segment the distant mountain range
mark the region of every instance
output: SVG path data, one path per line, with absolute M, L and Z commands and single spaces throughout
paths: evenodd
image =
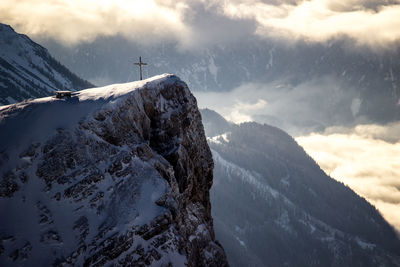
M 214 220 L 216 236 L 225 249 L 231 266 L 400 266 L 400 241 L 393 228 L 386 222 L 375 208 L 349 188 L 326 175 L 320 168 L 289 135 L 277 128 L 256 123 L 230 124 L 214 111 L 204 109 L 202 115 L 214 161 L 214 182 L 211 192 L 212 213 Z
M 321 126 L 342 124 L 360 120 L 364 122 L 386 122 L 400 119 L 400 47 L 383 51 L 372 51 L 365 48 L 356 48 L 346 40 L 337 40 L 322 44 L 302 42 L 288 44 L 274 40 L 262 40 L 255 37 L 234 43 L 207 47 L 193 51 L 181 51 L 172 43 L 142 46 L 120 37 L 102 37 L 91 43 L 84 43 L 71 48 L 65 47 L 53 41 L 43 40 L 47 48 L 60 60 L 70 68 L 76 71 L 86 79 L 96 83 L 104 84 L 138 79 L 138 70 L 134 64 L 140 55 L 149 64 L 144 69 L 144 74 L 150 76 L 162 73 L 175 73 L 185 81 L 193 91 L 230 91 L 237 87 L 248 83 L 259 84 L 273 89 L 270 95 L 276 92 L 293 92 L 297 86 L 314 87 L 310 94 L 299 99 L 304 106 L 311 105 L 320 110 L 314 112 L 326 114 L 322 120 L 302 123 L 307 127 L 321 124 Z M 256 121 L 272 123 L 283 118 L 270 118 L 259 116 Z M 324 99 L 316 99 L 315 94 L 323 92 Z M 297 113 L 297 120 L 304 121 L 311 118 L 302 118 Z
M 273 96 L 291 99 L 297 96 L 296 105 L 312 109 L 313 113 L 292 112 L 286 108 L 285 104 L 272 114 L 255 114 L 252 119 L 289 130 L 288 124 L 311 131 L 320 130 L 333 125 L 350 125 L 356 123 L 384 123 L 400 120 L 400 47 L 389 50 L 373 51 L 363 48 L 355 48 L 346 40 L 334 40 L 324 44 L 301 42 L 287 44 L 274 40 L 262 40 L 256 37 L 229 44 L 211 46 L 196 50 L 179 50 L 174 43 L 164 43 L 153 45 L 139 45 L 118 36 L 116 37 L 101 37 L 90 43 L 82 43 L 70 48 L 51 40 L 40 40 L 52 54 L 56 58 L 79 75 L 97 85 L 125 82 L 138 79 L 138 70 L 134 64 L 140 55 L 148 65 L 144 67 L 144 76 L 148 77 L 162 73 L 175 73 L 185 81 L 193 91 L 224 92 L 230 91 L 242 85 L 255 84 L 262 90 L 270 90 L 265 95 L 268 103 Z M 51 57 L 47 50 L 33 42 L 27 36 L 16 34 L 9 26 L 2 24 L 0 34 L 0 89 L 0 103 L 5 104 L 29 98 L 48 95 L 59 89 L 81 89 L 93 86 L 73 74 Z M 299 96 L 295 94 L 299 87 L 308 92 Z M 276 115 L 287 112 L 286 116 Z
M 9 104 L 22 101 L 29 98 L 34 98 L 52 95 L 56 90 L 78 90 L 94 86 L 90 83 L 80 78 L 54 59 L 45 48 L 34 42 L 28 36 L 16 33 L 10 26 L 0 23 L 0 105 Z

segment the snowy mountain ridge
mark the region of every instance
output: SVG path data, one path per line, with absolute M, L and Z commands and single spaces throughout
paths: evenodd
M 79 90 L 85 88 L 94 87 L 90 83 L 81 79 L 58 62 L 49 54 L 47 50 L 24 35 L 16 33 L 10 26 L 0 23 L 0 104 L 8 104 L 18 102 L 26 99 L 47 96 L 52 94 L 57 90 Z
M 118 84 L 114 84 L 106 86 L 90 88 L 78 91 L 72 93 L 73 99 L 74 99 L 80 102 L 85 101 L 94 101 L 102 99 L 107 100 L 115 99 L 121 101 L 120 97 L 125 97 L 146 84 L 155 81 L 160 83 L 164 82 L 168 82 L 173 75 L 171 74 L 161 74 L 163 75 L 158 75 L 145 80 L 132 82 L 128 83 Z M 70 98 L 66 97 L 62 99 L 55 98 L 55 96 L 50 96 L 46 97 L 32 99 L 20 103 L 5 105 L 0 107 L 0 110 L 9 109 L 11 106 L 16 107 L 20 107 L 24 106 L 28 104 L 39 103 L 48 103 L 54 101 L 66 101 Z
M 279 129 L 265 124 L 251 123 L 233 124 L 226 121 L 217 113 L 208 109 L 201 110 L 207 138 L 213 155 L 214 165 L 214 182 L 211 192 L 212 214 L 214 221 L 216 236 L 224 247 L 231 266 L 400 266 L 400 241 L 394 230 L 374 207 L 347 187 L 326 175 L 295 141 L 292 137 Z
M 45 266 L 51 265 L 100 266 L 104 265 L 125 266 L 129 265 L 176 266 L 227 266 L 224 250 L 215 240 L 209 198 L 209 190 L 211 186 L 213 164 L 210 150 L 207 144 L 196 101 L 184 82 L 174 75 L 164 74 L 147 80 L 84 90 L 63 99 L 48 97 L 7 106 L 0 108 L 0 217 L 0 266 L 36 265 Z

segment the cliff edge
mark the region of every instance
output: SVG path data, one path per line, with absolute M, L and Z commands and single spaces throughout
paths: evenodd
M 60 99 L 49 97 L 7 106 L 0 107 L 0 218 L 0 265 L 61 265 L 98 266 L 109 264 L 124 266 L 152 265 L 157 266 L 227 266 L 224 250 L 215 240 L 210 206 L 209 193 L 213 178 L 213 161 L 206 139 L 196 101 L 184 82 L 174 75 L 164 74 L 147 80 L 78 91 L 70 97 Z

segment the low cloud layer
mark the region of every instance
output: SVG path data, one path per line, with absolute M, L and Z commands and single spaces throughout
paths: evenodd
M 194 92 L 195 95 L 201 108 L 207 107 L 216 111 L 232 122 L 238 123 L 246 121 L 255 121 L 276 126 L 283 129 L 296 136 L 314 131 L 323 131 L 327 125 L 347 125 L 363 118 L 358 116 L 360 100 L 356 91 L 340 84 L 337 80 L 332 77 L 327 76 L 316 79 L 294 86 L 289 85 L 283 81 L 269 84 L 258 84 L 252 83 L 243 85 L 229 92 Z
M 305 1 L 291 0 L 188 0 L 172 1 L 150 0 L 121 0 L 115 1 L 99 0 L 95 1 L 61 0 L 2 0 L 0 4 L 0 22 L 11 24 L 17 30 L 30 35 L 54 38 L 66 44 L 73 44 L 85 41 L 90 41 L 99 36 L 122 35 L 139 43 L 152 43 L 162 41 L 174 41 L 184 48 L 193 48 L 206 45 L 239 40 L 254 35 L 262 37 L 274 37 L 287 40 L 303 39 L 314 42 L 322 42 L 338 37 L 346 36 L 355 40 L 358 44 L 373 47 L 388 47 L 400 40 L 400 0 L 375 1 L 371 0 L 351 0 L 347 1 L 331 0 L 309 0 Z
M 391 143 L 395 143 L 400 142 L 400 122 L 393 122 L 385 125 L 369 124 L 364 124 L 358 125 L 352 128 L 344 127 L 327 127 L 324 133 L 326 135 L 338 134 L 355 135 L 361 137 L 365 139 L 371 139 L 380 140 Z
M 364 197 L 379 209 L 386 219 L 400 231 L 400 122 L 394 122 L 384 125 L 365 123 L 366 119 L 358 116 L 361 101 L 353 90 L 342 86 L 329 77 L 319 78 L 294 87 L 285 85 L 285 82 L 270 84 L 246 84 L 230 92 L 194 92 L 200 107 L 207 107 L 215 110 L 227 119 L 237 123 L 247 121 L 254 121 L 271 124 L 286 130 L 296 137 L 297 141 L 318 163 L 327 174 L 348 185 L 360 195 Z M 320 133 L 309 134 L 313 130 Z M 329 125 L 341 125 L 333 127 Z M 350 127 L 342 125 L 354 125 Z
M 394 135 L 400 136 L 400 122 L 384 126 L 376 125 L 360 125 L 354 128 L 347 129 L 345 134 L 343 130 L 336 134 L 332 128 L 323 134 L 313 134 L 306 136 L 296 138 L 296 140 L 307 152 L 312 157 L 313 157 L 325 172 L 337 180 L 341 181 L 346 184 L 377 207 L 384 217 L 400 232 L 400 142 L 388 142 L 384 141 Z

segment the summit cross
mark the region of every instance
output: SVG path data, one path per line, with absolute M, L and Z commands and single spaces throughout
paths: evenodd
M 147 65 L 147 63 L 142 62 L 141 56 L 139 57 L 139 61 L 138 63 L 134 63 L 134 64 L 139 66 L 140 70 L 140 80 L 142 80 L 142 67 L 143 65 Z

